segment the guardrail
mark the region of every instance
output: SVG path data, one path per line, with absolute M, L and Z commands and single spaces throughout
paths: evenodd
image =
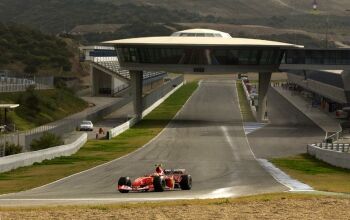
M 251 109 L 251 111 L 255 119 L 256 119 L 256 114 L 257 110 L 255 106 L 251 104 L 251 98 L 247 88 L 243 80 L 239 80 L 241 81 L 244 92 L 249 105 Z
M 320 143 L 318 144 L 311 144 L 307 145 L 307 153 L 312 156 L 331 165 L 338 167 L 349 169 L 350 169 L 350 151 L 349 153 L 350 144 L 342 144 Z

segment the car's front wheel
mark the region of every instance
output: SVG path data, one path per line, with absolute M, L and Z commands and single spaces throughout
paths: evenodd
M 131 181 L 129 177 L 120 177 L 118 181 L 118 187 L 121 186 L 127 186 L 131 187 Z M 123 193 L 127 193 L 130 191 L 128 190 L 119 189 L 118 188 L 119 192 Z
M 153 179 L 153 184 L 155 193 L 156 192 L 162 192 L 164 191 L 166 186 L 166 182 L 164 178 L 160 176 L 155 176 Z

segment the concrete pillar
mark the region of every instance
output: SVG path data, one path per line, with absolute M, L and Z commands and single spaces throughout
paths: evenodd
M 134 107 L 134 113 L 136 117 L 140 120 L 142 117 L 143 106 L 142 99 L 143 78 L 143 71 L 130 71 L 131 81 L 132 99 Z
M 350 70 L 346 70 L 348 71 L 343 71 L 342 73 L 342 77 L 343 81 L 345 94 L 347 99 L 347 102 L 350 103 Z
M 270 85 L 271 77 L 272 73 L 270 72 L 265 72 L 263 73 L 259 73 L 259 101 L 258 106 L 257 119 L 259 122 L 263 122 L 267 120 L 267 118 L 265 117 L 267 113 L 267 95 L 268 89 Z
M 94 68 L 92 64 L 90 64 L 90 78 L 91 92 L 91 96 L 95 96 L 96 94 L 96 84 L 95 79 L 96 81 L 94 74 Z

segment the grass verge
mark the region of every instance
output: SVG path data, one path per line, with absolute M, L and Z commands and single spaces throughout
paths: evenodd
M 236 198 L 204 200 L 194 200 L 162 202 L 146 203 L 95 205 L 63 206 L 20 208 L 0 208 L 0 217 L 15 219 L 57 219 L 57 215 L 61 218 L 78 219 L 179 219 L 348 219 L 348 207 L 350 200 L 345 198 L 314 195 L 283 193 Z
M 185 85 L 173 94 L 141 121 L 137 125 L 111 140 L 91 140 L 74 155 L 67 157 L 62 157 L 51 160 L 43 161 L 42 163 L 27 167 L 20 168 L 6 173 L 0 174 L 0 192 L 1 194 L 26 190 L 46 184 L 70 175 L 96 166 L 120 157 L 129 153 L 139 148 L 144 145 L 157 135 L 171 120 L 181 108 L 198 86 L 197 82 L 193 82 Z
M 271 162 L 280 168 L 289 175 L 294 178 L 311 186 L 316 190 L 334 192 L 350 193 L 350 170 L 335 167 L 316 159 L 308 154 L 299 155 L 285 158 L 272 159 Z
M 243 119 L 244 122 L 254 122 L 256 121 L 254 117 L 250 107 L 247 99 L 246 98 L 243 86 L 241 81 L 236 81 L 237 90 L 238 94 L 239 101 L 241 112 Z

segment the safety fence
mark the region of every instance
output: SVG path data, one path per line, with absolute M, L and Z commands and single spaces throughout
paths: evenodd
M 54 87 L 54 77 L 52 76 L 48 76 L 38 77 L 32 76 L 24 78 L 11 77 L 7 76 L 1 76 L 0 79 L 0 93 L 15 92 L 27 91 L 26 90 L 27 88 L 34 85 L 36 90 L 40 90 L 53 89 Z

